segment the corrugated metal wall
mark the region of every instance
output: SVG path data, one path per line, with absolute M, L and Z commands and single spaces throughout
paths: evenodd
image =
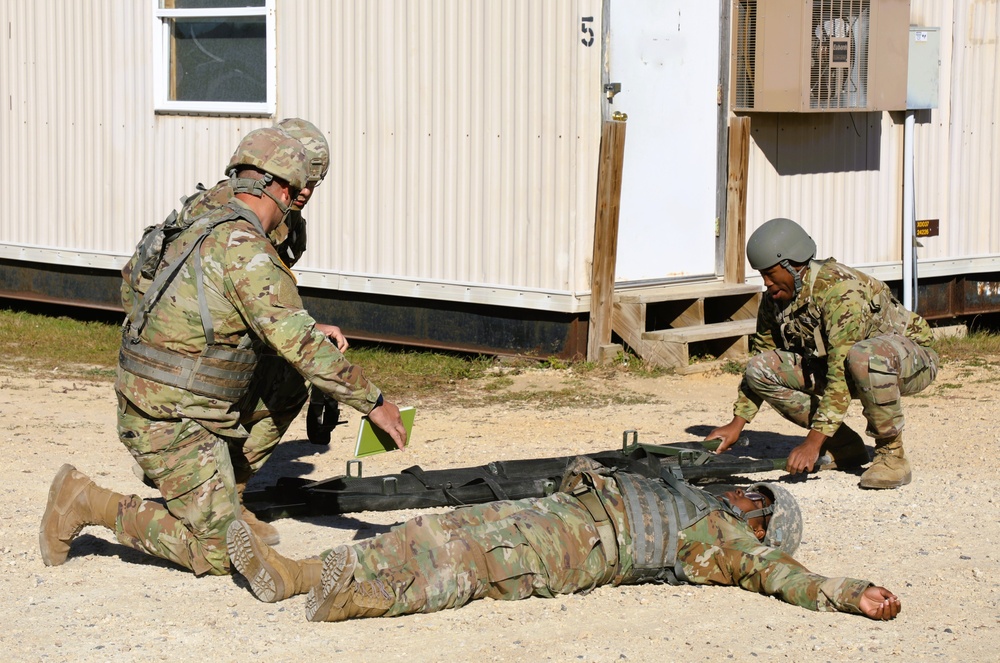
M 752 115 L 753 142 L 749 165 L 748 233 L 773 216 L 787 216 L 800 221 L 816 238 L 821 256 L 830 255 L 854 265 L 869 267 L 892 263 L 883 276 L 900 276 L 904 113 L 844 114 L 817 115 L 759 114 Z M 957 274 L 977 267 L 973 258 L 992 255 L 993 270 L 1000 251 L 1000 125 L 996 122 L 1000 114 L 1000 52 L 997 45 L 1000 23 L 997 0 L 911 0 L 911 24 L 941 28 L 939 109 L 917 112 L 915 135 L 915 218 L 940 220 L 940 236 L 922 239 L 917 259 L 930 265 L 922 274 Z
M 278 116 L 305 116 L 328 133 L 335 157 L 329 175 L 308 207 L 310 248 L 303 263 L 303 282 L 310 285 L 576 311 L 589 283 L 601 117 L 601 49 L 580 44 L 580 17 L 594 16 L 594 31 L 600 34 L 601 0 L 341 0 L 284 0 L 277 4 Z M 0 99 L 6 104 L 0 177 L 26 204 L 23 212 L 4 212 L 0 225 L 1 257 L 48 260 L 53 253 L 34 249 L 60 249 L 59 259 L 92 266 L 114 266 L 130 253 L 143 227 L 160 220 L 195 183 L 217 181 L 239 137 L 271 119 L 154 115 L 152 103 L 152 3 L 144 0 L 8 0 L 0 4 L 0 21 L 10 32 L 0 70 Z
M 24 204 L 3 212 L 0 241 L 25 247 L 29 258 L 35 254 L 30 248 L 63 249 L 62 258 L 71 263 L 98 266 L 122 262 L 116 257 L 130 254 L 142 228 L 163 218 L 184 192 L 191 191 L 197 181 L 211 183 L 220 177 L 228 156 L 244 131 L 268 123 L 261 119 L 154 116 L 152 102 L 151 3 L 125 0 L 84 0 L 68 3 L 49 0 L 11 0 L 0 4 L 0 19 L 7 37 L 0 72 L 0 99 L 6 107 L 0 177 Z
M 283 39 L 279 59 L 279 114 L 309 117 L 329 130 L 336 159 L 309 209 L 311 247 L 302 267 L 468 284 L 490 284 L 566 292 L 588 292 L 601 118 L 600 48 L 585 48 L 580 41 L 580 16 L 589 15 L 600 21 L 600 1 L 572 0 L 468 1 L 470 0 L 311 2 L 309 12 L 279 13 L 279 33 Z M 294 67 L 298 62 L 318 62 L 310 67 Z

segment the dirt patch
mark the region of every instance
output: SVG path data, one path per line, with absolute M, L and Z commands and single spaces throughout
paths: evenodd
M 802 504 L 807 528 L 798 559 L 817 573 L 867 578 L 900 594 L 904 611 L 894 622 L 878 623 L 851 615 L 814 613 L 735 588 L 647 586 L 600 588 L 590 594 L 515 602 L 479 601 L 461 609 L 433 614 L 317 625 L 304 621 L 304 596 L 274 605 L 256 602 L 240 578 L 195 576 L 122 547 L 106 529 L 87 528 L 75 543 L 65 566 L 44 568 L 38 552 L 37 533 L 50 481 L 62 463 L 70 462 L 112 490 L 154 496 L 132 474 L 130 457 L 117 440 L 111 385 L 8 373 L 0 375 L 0 435 L 6 454 L 0 477 L 5 517 L 0 522 L 5 627 L 0 636 L 6 660 L 83 661 L 213 660 L 218 661 L 327 659 L 333 656 L 362 661 L 528 660 L 636 661 L 743 659 L 852 661 L 862 659 L 994 661 L 1000 648 L 1000 517 L 995 454 L 1000 440 L 995 424 L 1000 369 L 989 366 L 946 366 L 927 393 L 907 399 L 907 450 L 914 468 L 914 483 L 897 491 L 859 491 L 856 475 L 830 471 L 788 484 Z M 571 455 L 619 448 L 623 429 L 638 429 L 641 441 L 664 443 L 696 439 L 730 418 L 738 377 L 722 374 L 649 378 L 577 378 L 564 371 L 525 371 L 499 389 L 523 392 L 570 389 L 580 392 L 581 407 L 550 407 L 521 402 L 471 407 L 444 402 L 408 403 L 404 393 L 391 396 L 419 408 L 410 449 L 364 460 L 365 476 L 391 473 L 416 464 L 426 469 L 480 465 L 490 460 Z M 358 415 L 348 410 L 349 423 L 335 430 L 329 448 L 308 444 L 302 417 L 252 488 L 283 476 L 330 477 L 342 474 L 353 449 Z M 283 554 L 300 557 L 380 530 L 414 512 L 388 512 L 277 521 Z M 749 430 L 755 455 L 783 455 L 802 433 L 766 407 Z M 859 407 L 853 404 L 847 423 L 863 431 Z M 757 476 L 779 480 L 779 472 Z

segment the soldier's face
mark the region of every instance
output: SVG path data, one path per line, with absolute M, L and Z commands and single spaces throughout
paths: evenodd
M 759 493 L 748 493 L 741 488 L 737 488 L 726 492 L 722 495 L 728 500 L 730 504 L 738 508 L 745 513 L 760 509 L 769 505 L 770 501 L 766 496 Z M 766 516 L 757 516 L 748 520 L 747 523 L 755 532 L 759 531 L 758 538 L 762 540 L 766 529 Z
M 299 191 L 293 203 L 293 208 L 297 210 L 302 210 L 309 200 L 316 186 L 318 186 L 319 182 L 315 182 L 309 181 L 306 186 L 306 187 Z
M 760 273 L 763 278 L 766 289 L 766 295 L 782 308 L 787 305 L 794 299 L 795 293 L 795 285 L 794 278 L 790 272 L 779 264 L 764 270 L 760 270 Z

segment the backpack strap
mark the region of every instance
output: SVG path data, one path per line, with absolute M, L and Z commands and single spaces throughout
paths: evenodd
M 214 344 L 214 328 L 208 311 L 204 288 L 204 276 L 201 262 L 200 247 L 209 234 L 219 225 L 241 218 L 246 219 L 263 235 L 263 227 L 257 216 L 251 210 L 237 208 L 227 203 L 228 212 L 223 216 L 211 220 L 203 226 L 199 235 L 172 264 L 159 270 L 136 309 L 128 314 L 128 339 L 137 340 L 145 326 L 148 314 L 159 301 L 166 289 L 192 254 L 196 257 L 193 266 L 195 270 L 200 312 L 207 345 Z M 204 216 L 192 222 L 191 227 L 195 226 Z M 168 219 L 176 218 L 176 211 Z

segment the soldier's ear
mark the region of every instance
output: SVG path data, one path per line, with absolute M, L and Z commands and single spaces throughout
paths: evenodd
M 763 541 L 765 536 L 766 532 L 762 527 L 755 527 L 753 531 L 756 537 L 759 541 Z

